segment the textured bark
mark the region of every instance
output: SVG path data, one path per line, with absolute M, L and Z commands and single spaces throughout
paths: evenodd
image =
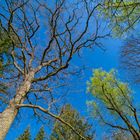
M 27 93 L 30 89 L 33 77 L 34 77 L 34 73 L 33 71 L 31 72 L 27 75 L 25 79 L 21 85 L 18 89 L 15 96 L 10 102 L 7 108 L 1 113 L 0 118 L 0 140 L 4 140 L 5 137 L 8 131 L 16 116 L 18 112 L 18 110 L 16 106 L 16 104 L 18 104 L 23 103 Z

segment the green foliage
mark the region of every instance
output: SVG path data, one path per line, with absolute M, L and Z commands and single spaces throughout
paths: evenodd
M 139 20 L 140 2 L 139 0 L 122 0 L 105 0 L 104 3 L 104 5 L 99 8 L 99 12 L 100 11 L 102 16 L 107 19 L 108 22 L 109 20 L 109 26 L 114 29 L 113 30 L 116 36 L 122 36 L 123 33 L 126 32 L 130 31 Z
M 12 44 L 12 43 L 7 33 L 3 30 L 1 26 L 0 27 L 0 77 L 1 79 L 4 75 L 4 72 L 10 70 L 10 66 L 9 68 L 11 61 L 10 52 Z M 5 103 L 6 103 L 6 101 L 3 97 L 4 94 L 7 94 L 7 91 L 5 91 L 9 88 L 6 86 L 7 85 L 2 82 L 4 81 L 0 81 L 0 100 Z
M 28 127 L 24 132 L 24 133 L 20 135 L 17 139 L 18 140 L 31 140 L 30 128 Z
M 91 129 L 91 125 L 90 125 L 86 122 L 84 118 L 80 118 L 79 113 L 75 110 L 72 109 L 70 105 L 66 105 L 62 110 L 60 116 L 63 120 L 67 122 L 73 126 L 77 132 L 78 132 L 83 136 L 87 138 L 87 140 L 92 140 L 93 138 L 94 133 L 92 133 L 90 129 Z M 80 140 L 80 137 L 72 131 L 69 127 L 64 124 L 60 123 L 62 122 L 57 122 L 54 124 L 54 128 L 50 138 L 52 140 Z
M 139 119 L 139 113 L 134 106 L 132 100 L 131 93 L 132 93 L 130 89 L 127 84 L 122 82 L 118 79 L 116 77 L 116 72 L 115 70 L 111 70 L 110 72 L 103 71 L 102 69 L 96 69 L 93 71 L 93 75 L 91 79 L 88 83 L 88 91 L 92 93 L 93 97 L 94 97 L 92 101 L 88 102 L 90 106 L 93 113 L 94 118 L 96 117 L 99 121 L 106 125 L 110 126 L 111 128 L 115 128 L 118 130 L 125 130 L 125 131 L 136 139 L 139 139 L 139 136 L 137 132 L 138 132 L 139 122 L 138 117 Z M 135 134 L 130 130 L 133 129 L 135 133 Z
M 102 69 L 96 69 L 93 71 L 93 75 L 90 81 L 89 83 L 88 81 L 88 91 L 93 95 L 95 99 L 88 104 L 91 104 L 93 106 L 94 110 L 94 115 L 97 116 L 100 114 L 98 113 L 103 111 L 103 108 L 105 108 L 109 110 L 111 114 L 117 115 L 117 111 L 118 111 L 131 116 L 132 115 L 131 104 L 131 99 L 132 101 L 131 95 L 131 91 L 128 86 L 128 84 L 122 82 L 118 79 L 116 77 L 116 72 L 115 70 L 111 70 L 110 72 L 103 71 Z
M 44 140 L 45 138 L 45 132 L 43 127 L 41 127 L 35 139 L 36 140 Z
M 110 72 L 103 71 L 102 69 L 96 69 L 93 71 L 93 75 L 91 79 L 88 83 L 88 91 L 92 93 L 93 97 L 94 97 L 92 101 L 89 102 L 91 109 L 92 111 L 93 109 L 93 114 L 94 118 L 96 117 L 99 121 L 106 125 L 110 126 L 111 128 L 115 128 L 118 130 L 122 130 L 133 136 L 134 139 L 138 140 L 140 139 L 139 132 L 139 126 L 140 128 L 139 121 L 139 112 L 137 108 L 133 105 L 132 94 L 131 95 L 132 92 L 128 86 L 128 84 L 122 82 L 118 79 L 116 77 L 116 72 L 115 70 L 111 70 Z
M 2 74 L 4 69 L 8 64 L 9 62 L 10 52 L 12 44 L 11 40 L 8 35 L 2 28 L 0 25 L 0 77 L 2 77 Z

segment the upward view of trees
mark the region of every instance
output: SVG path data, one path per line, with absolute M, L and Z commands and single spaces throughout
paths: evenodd
M 121 39 L 125 36 L 125 42 L 122 47 L 120 56 L 122 67 L 130 73 L 134 82 L 139 83 L 140 79 L 139 66 L 140 66 L 139 59 L 139 34 L 135 35 L 133 33 L 136 26 L 139 27 L 140 13 L 140 1 L 138 0 L 80 0 L 54 0 L 50 2 L 49 0 L 2 0 L 0 3 L 0 140 L 4 140 L 12 125 L 20 114 L 21 116 L 21 123 L 24 116 L 22 108 L 26 109 L 28 116 L 28 110 L 31 110 L 32 115 L 44 123 L 51 122 L 51 133 L 49 139 L 54 140 L 92 140 L 96 139 L 95 132 L 92 131 L 94 126 L 89 125 L 85 120 L 86 119 L 80 117 L 80 113 L 73 109 L 71 105 L 63 105 L 63 99 L 70 83 L 69 77 L 73 77 L 76 73 L 75 67 L 73 66 L 72 61 L 77 61 L 75 58 L 85 52 L 86 49 L 98 48 L 102 48 L 104 44 L 103 40 L 109 37 L 117 37 Z M 88 84 L 88 92 L 92 94 L 91 101 L 88 101 L 89 109 L 92 113 L 90 118 L 93 117 L 93 121 L 97 118 L 98 122 L 102 122 L 105 126 L 122 133 L 114 133 L 114 139 L 129 139 L 140 140 L 140 122 L 139 109 L 135 102 L 135 97 L 129 85 L 117 78 L 116 71 L 114 70 L 107 72 L 102 69 L 95 69 L 92 77 Z M 19 136 L 18 140 L 31 139 L 32 137 L 28 128 Z M 47 139 L 45 136 L 45 131 L 42 127 L 34 139 L 39 140 Z

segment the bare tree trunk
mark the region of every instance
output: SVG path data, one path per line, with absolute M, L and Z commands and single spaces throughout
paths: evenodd
M 18 110 L 16 106 L 18 104 L 23 103 L 24 100 L 28 91 L 29 91 L 31 86 L 32 80 L 34 76 L 34 72 L 32 70 L 25 78 L 25 79 L 21 85 L 18 89 L 15 96 L 10 102 L 8 106 L 0 115 L 0 140 L 4 140 L 5 137 L 9 129 L 15 118 L 17 114 Z

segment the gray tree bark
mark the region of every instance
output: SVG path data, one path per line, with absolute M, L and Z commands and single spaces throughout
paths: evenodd
M 30 73 L 25 76 L 25 79 L 19 88 L 17 89 L 15 97 L 11 100 L 8 106 L 0 115 L 0 140 L 4 140 L 5 137 L 8 132 L 8 131 L 14 120 L 18 112 L 18 107 L 17 109 L 16 105 L 24 102 L 27 92 L 29 91 L 31 86 L 32 80 L 34 77 L 34 71 L 31 71 Z

